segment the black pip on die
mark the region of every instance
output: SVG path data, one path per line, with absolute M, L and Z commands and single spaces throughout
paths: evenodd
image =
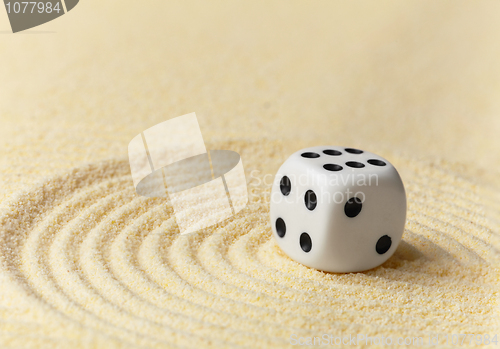
M 320 146 L 301 150 L 291 155 L 279 169 L 272 187 L 270 211 L 272 230 L 279 246 L 290 258 L 309 267 L 330 272 L 354 272 L 367 270 L 381 265 L 394 253 L 402 237 L 406 218 L 406 197 L 403 183 L 395 167 L 381 157 L 372 153 L 356 149 L 332 146 Z

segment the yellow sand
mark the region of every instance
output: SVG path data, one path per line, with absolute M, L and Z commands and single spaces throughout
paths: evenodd
M 360 1 L 350 2 L 263 2 L 110 1 L 84 0 L 68 14 L 29 33 L 10 34 L 6 14 L 0 10 L 0 152 L 0 348 L 41 348 L 290 347 L 291 338 L 352 335 L 430 338 L 436 334 L 479 333 L 500 336 L 499 294 L 500 288 L 500 45 L 500 2 Z M 388 158 L 400 171 L 407 189 L 409 209 L 404 239 L 394 256 L 382 266 L 364 273 L 327 274 L 301 266 L 284 255 L 274 243 L 268 221 L 270 184 L 275 171 L 291 153 L 303 147 L 323 144 L 344 145 L 366 149 Z M 179 236 L 170 205 L 162 200 L 136 197 L 129 171 L 126 152 L 129 139 L 157 122 L 196 111 L 208 149 L 230 149 L 241 153 L 251 196 L 248 207 L 230 220 L 195 234 Z

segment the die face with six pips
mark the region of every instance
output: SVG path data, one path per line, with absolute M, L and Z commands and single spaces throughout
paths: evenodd
M 406 197 L 403 183 L 395 167 L 382 157 L 366 151 L 350 148 L 331 146 L 320 146 L 303 149 L 292 154 L 279 169 L 274 181 L 271 196 L 270 215 L 273 234 L 282 250 L 292 259 L 309 267 L 330 272 L 355 272 L 371 269 L 385 262 L 395 251 L 403 234 L 406 217 Z

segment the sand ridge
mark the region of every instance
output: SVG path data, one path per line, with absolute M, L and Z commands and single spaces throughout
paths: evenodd
M 2 285 L 12 296 L 19 313 L 4 320 L 2 326 L 2 345 L 44 346 L 62 336 L 61 347 L 69 340 L 74 348 L 105 344 L 110 347 L 289 347 L 291 334 L 306 337 L 328 333 L 333 335 L 352 333 L 393 336 L 421 336 L 429 333 L 428 328 L 441 328 L 443 333 L 492 333 L 498 330 L 497 305 L 499 283 L 497 266 L 500 259 L 500 236 L 488 226 L 488 220 L 480 214 L 473 185 L 444 167 L 425 167 L 405 159 L 397 159 L 414 173 L 407 183 L 409 213 L 404 239 L 395 254 L 383 266 L 364 273 L 344 274 L 325 273 L 304 267 L 291 260 L 279 250 L 271 235 L 265 198 L 269 190 L 260 190 L 260 202 L 255 195 L 247 208 L 234 217 L 215 226 L 192 234 L 180 235 L 167 200 L 138 197 L 134 191 L 126 160 L 103 162 L 78 168 L 65 175 L 53 178 L 12 200 L 0 219 L 2 259 L 1 267 Z M 19 337 L 15 323 L 31 316 L 37 324 L 28 337 Z M 54 331 L 47 339 L 47 329 L 59 322 L 65 331 Z M 33 314 L 43 312 L 43 322 L 38 324 Z M 423 173 L 433 172 L 432 181 Z M 442 204 L 453 197 L 453 204 Z
M 9 34 L 7 16 L 0 10 L 0 197 L 0 348 L 51 348 L 290 347 L 290 335 L 350 334 L 427 336 L 430 332 L 499 334 L 500 166 L 500 102 L 499 96 L 500 66 L 500 3 L 492 1 L 427 2 L 390 0 L 345 2 L 321 0 L 311 2 L 271 0 L 240 1 L 212 0 L 209 4 L 196 0 L 111 1 L 85 0 L 66 15 L 23 34 Z M 403 240 L 395 255 L 379 268 L 358 274 L 327 274 L 295 264 L 279 250 L 270 235 L 269 210 L 270 180 L 287 157 L 300 149 L 319 145 L 335 145 L 369 150 L 389 160 L 399 170 L 408 194 L 408 218 Z M 134 136 L 158 123 L 191 112 L 196 112 L 207 149 L 226 149 L 240 153 L 245 168 L 250 200 L 248 207 L 230 220 L 192 235 L 179 236 L 168 202 L 135 196 L 127 160 L 127 145 Z

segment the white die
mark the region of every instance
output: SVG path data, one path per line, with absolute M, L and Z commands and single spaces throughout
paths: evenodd
M 292 259 L 309 267 L 330 272 L 354 272 L 367 270 L 383 264 L 395 251 L 402 237 L 406 218 L 406 197 L 403 183 L 395 167 L 382 157 L 366 151 L 335 146 L 319 146 L 301 150 L 291 155 L 279 169 L 275 178 L 271 194 L 270 216 L 273 234 L 282 250 Z

